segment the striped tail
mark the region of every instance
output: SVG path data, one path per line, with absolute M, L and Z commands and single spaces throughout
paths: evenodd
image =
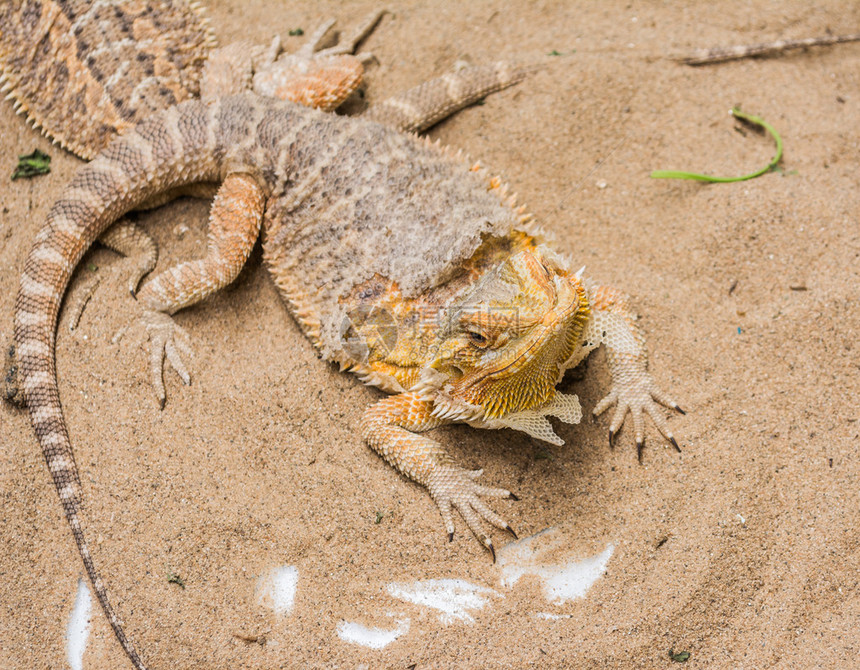
M 487 66 L 469 66 L 433 79 L 372 106 L 362 117 L 405 132 L 420 132 L 429 128 L 441 120 L 495 92 L 517 83 L 536 68 L 519 66 L 506 62 L 500 62 Z
M 17 298 L 14 330 L 21 388 L 34 428 L 92 586 L 104 612 L 124 650 L 138 670 L 145 668 L 108 599 L 107 592 L 91 556 L 82 519 L 82 487 L 61 406 L 57 383 L 54 346 L 58 314 L 62 298 L 76 265 L 92 242 L 120 216 L 153 195 L 173 186 L 200 181 L 212 181 L 220 178 L 220 170 L 214 158 L 221 150 L 214 145 L 220 119 L 220 103 L 207 107 L 197 102 L 188 102 L 171 108 L 152 117 L 127 134 L 114 140 L 94 161 L 81 168 L 49 213 L 46 225 L 40 231 L 26 261 Z

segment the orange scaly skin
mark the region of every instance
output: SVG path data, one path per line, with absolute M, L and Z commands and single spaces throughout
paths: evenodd
M 20 113 L 26 114 L 28 121 L 65 148 L 88 161 L 104 148 L 116 133 L 124 132 L 154 112 L 199 95 L 202 67 L 215 42 L 213 33 L 198 4 L 177 0 L 142 0 L 138 2 L 95 0 L 6 0 L 0 4 L 0 82 Z M 110 76 L 122 71 L 123 77 Z
M 318 47 L 335 22 L 327 20 L 295 54 L 282 54 L 278 37 L 266 48 L 243 42 L 216 49 L 216 39 L 199 3 L 182 0 L 11 0 L 0 4 L 0 82 L 20 113 L 55 142 L 84 159 L 92 159 L 117 134 L 127 131 L 150 114 L 182 101 L 199 97 L 210 100 L 247 90 L 333 112 L 360 84 L 364 72 L 362 62 L 373 57 L 368 54 L 352 55 L 356 47 L 377 25 L 385 11 L 372 12 L 346 42 L 320 51 Z
M 441 287 L 413 299 L 404 299 L 397 285 L 378 276 L 357 287 L 344 301 L 351 319 L 343 335 L 353 358 L 360 353 L 360 361 L 342 359 L 367 382 L 400 394 L 371 406 L 362 420 L 362 437 L 385 459 L 405 475 L 427 487 L 441 511 L 449 537 L 453 537 L 452 505 L 459 511 L 474 534 L 494 554 L 494 546 L 481 521 L 514 533 L 506 521 L 486 507 L 479 496 L 510 497 L 508 490 L 480 486 L 473 481 L 481 471 L 468 471 L 456 466 L 440 444 L 417 434 L 457 419 L 484 428 L 513 427 L 553 442 L 555 437 L 545 419 L 533 413 L 570 400 L 554 390 L 565 370 L 575 365 L 601 341 L 606 343 L 614 387 L 595 409 L 595 415 L 616 404 L 609 439 L 619 430 L 628 411 L 633 415 L 636 444 L 641 462 L 644 433 L 643 414 L 647 413 L 674 447 L 679 448 L 654 400 L 677 409 L 677 405 L 657 387 L 647 371 L 646 341 L 624 294 L 609 287 L 589 287 L 530 234 L 514 232 L 503 238 L 489 238 L 464 265 L 463 270 Z M 580 415 L 548 412 L 574 423 Z M 499 180 L 490 180 L 490 191 L 500 190 Z

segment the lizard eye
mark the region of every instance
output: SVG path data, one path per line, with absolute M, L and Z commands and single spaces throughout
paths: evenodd
M 480 348 L 485 348 L 490 345 L 489 339 L 479 332 L 475 331 L 468 331 L 467 333 L 471 343 Z

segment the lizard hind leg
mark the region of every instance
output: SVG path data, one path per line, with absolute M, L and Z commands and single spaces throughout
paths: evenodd
M 263 190 L 254 178 L 246 174 L 230 174 L 223 182 L 212 204 L 206 256 L 202 259 L 184 262 L 160 273 L 145 284 L 137 295 L 142 312 L 141 320 L 151 343 L 150 365 L 153 386 L 160 405 L 164 404 L 165 394 L 162 370 L 165 357 L 186 385 L 190 382 L 190 375 L 182 360 L 182 354 L 189 356 L 191 352 L 187 335 L 173 320 L 171 315 L 183 308 L 197 303 L 231 283 L 238 276 L 258 237 L 265 206 L 265 196 Z
M 133 297 L 142 279 L 154 269 L 158 259 L 158 249 L 155 242 L 144 229 L 126 218 L 112 226 L 100 236 L 99 240 L 103 245 L 129 259 L 133 264 L 127 280 L 127 287 Z

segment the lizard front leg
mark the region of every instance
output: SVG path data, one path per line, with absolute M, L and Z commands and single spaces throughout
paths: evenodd
M 487 487 L 477 484 L 475 480 L 482 474 L 482 470 L 469 471 L 458 466 L 439 443 L 415 433 L 432 429 L 449 422 L 432 416 L 433 402 L 422 399 L 416 392 L 407 392 L 382 399 L 367 409 L 361 421 L 361 434 L 370 446 L 401 473 L 427 488 L 440 510 L 450 542 L 454 534 L 452 506 L 457 509 L 473 533 L 491 553 L 495 562 L 495 552 L 492 540 L 486 533 L 482 519 L 499 528 L 516 535 L 508 523 L 484 504 L 478 496 L 484 496 L 517 499 L 509 490 Z
M 227 176 L 216 194 L 210 213 L 207 254 L 203 259 L 181 263 L 157 275 L 144 285 L 138 295 L 138 301 L 143 311 L 143 321 L 151 342 L 151 358 L 150 362 L 152 382 L 161 407 L 166 400 L 162 372 L 165 357 L 186 384 L 190 383 L 190 377 L 179 352 L 190 354 L 186 333 L 169 317 L 182 308 L 195 304 L 229 284 L 236 278 L 247 259 L 259 234 L 265 205 L 265 196 L 261 187 L 254 178 L 246 174 L 233 174 Z
M 610 393 L 594 407 L 594 414 L 599 415 L 612 406 L 616 407 L 609 427 L 609 441 L 612 446 L 614 437 L 621 428 L 628 412 L 632 414 L 638 459 L 641 463 L 644 443 L 644 414 L 650 416 L 659 430 L 672 444 L 677 451 L 681 451 L 656 401 L 683 414 L 684 412 L 675 401 L 659 388 L 648 371 L 648 358 L 644 333 L 636 321 L 636 315 L 630 306 L 628 297 L 613 287 L 599 286 L 591 290 L 592 319 L 584 338 L 603 342 L 607 348 L 607 356 L 613 383 Z

